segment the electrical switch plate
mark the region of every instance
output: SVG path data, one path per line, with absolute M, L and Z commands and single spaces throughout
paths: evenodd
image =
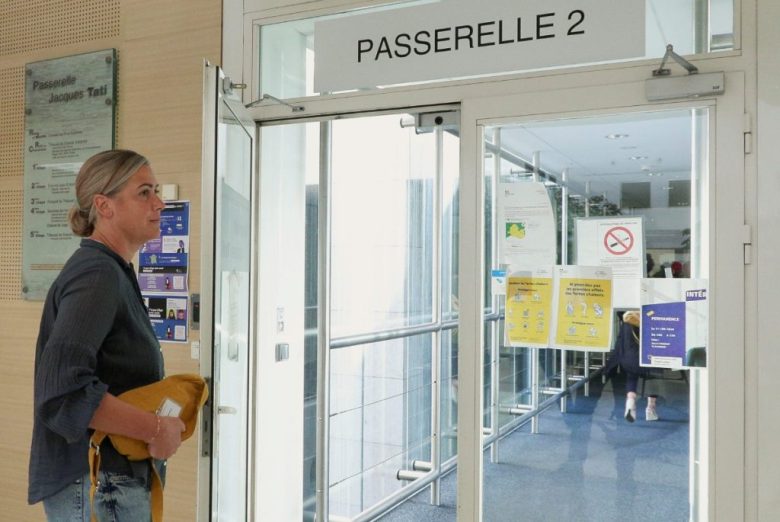
M 172 201 L 178 199 L 178 184 L 162 184 L 160 187 L 160 198 L 164 201 Z
M 276 362 L 287 360 L 289 357 L 289 343 L 278 343 L 275 347 L 275 358 Z

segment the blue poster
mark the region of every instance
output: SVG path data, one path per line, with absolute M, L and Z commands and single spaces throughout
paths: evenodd
M 139 286 L 143 292 L 163 293 L 172 292 L 182 293 L 188 291 L 189 221 L 189 201 L 168 201 L 161 215 L 160 236 L 144 244 L 139 255 Z
M 187 339 L 187 325 L 188 321 L 187 304 L 187 296 L 144 295 L 144 300 L 148 310 L 149 317 L 157 338 L 162 341 L 175 342 L 185 342 Z
M 188 316 L 187 310 L 188 298 L 189 214 L 189 201 L 166 201 L 164 209 L 161 214 L 160 233 L 159 237 L 145 243 L 139 252 L 138 273 L 138 282 L 148 310 L 149 317 L 157 338 L 161 341 L 172 342 L 187 342 Z
M 685 302 L 666 303 L 643 305 L 641 330 L 642 356 L 641 364 L 646 365 L 678 367 L 682 366 L 685 354 L 686 311 Z
M 642 317 L 640 335 L 640 365 L 645 366 L 680 369 L 689 368 L 703 368 L 707 366 L 707 352 L 709 321 L 708 281 L 704 279 L 675 278 L 651 279 L 640 280 L 641 313 Z

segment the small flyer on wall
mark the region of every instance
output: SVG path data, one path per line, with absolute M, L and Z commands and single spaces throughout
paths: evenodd
M 552 302 L 553 278 L 552 267 L 514 271 L 507 279 L 507 287 L 505 315 L 505 345 L 509 346 L 532 347 L 548 347 L 549 343 L 550 327 L 552 319 Z
M 186 295 L 178 296 L 154 295 L 144 295 L 144 300 L 147 307 L 149 316 L 157 338 L 162 341 L 177 342 L 185 342 L 187 338 L 188 311 L 187 308 L 188 299 Z
M 158 339 L 162 341 L 175 342 L 187 342 L 188 304 L 189 219 L 189 201 L 167 201 L 161 215 L 160 236 L 144 244 L 139 252 L 138 279 L 140 288 L 149 312 L 149 316 Z
M 554 295 L 555 331 L 552 348 L 595 351 L 609 351 L 612 346 L 612 322 L 613 318 L 612 297 L 612 273 L 610 267 L 564 266 L 555 266 Z
M 641 306 L 640 350 L 640 364 L 644 366 L 666 368 L 702 368 L 707 366 L 708 302 L 708 279 L 643 279 L 640 286 Z

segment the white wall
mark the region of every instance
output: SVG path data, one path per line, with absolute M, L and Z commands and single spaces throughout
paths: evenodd
M 757 507 L 755 520 L 766 521 L 780 519 L 780 494 L 777 489 L 780 482 L 780 410 L 777 406 L 777 384 L 780 373 L 780 323 L 775 315 L 778 310 L 777 301 L 780 291 L 780 279 L 777 274 L 780 263 L 780 206 L 777 201 L 780 196 L 780 91 L 780 33 L 777 26 L 780 15 L 780 3 L 775 0 L 761 0 L 758 5 L 758 54 L 756 122 L 757 144 L 757 206 L 754 218 L 755 267 L 753 271 L 757 289 L 756 300 L 749 301 L 749 306 L 757 304 L 753 317 L 754 333 L 748 335 L 754 339 L 757 353 L 756 366 L 757 380 L 755 389 L 757 402 L 748 409 L 748 425 L 755 425 L 757 440 L 748 440 L 749 448 L 754 445 L 757 469 L 748 468 L 747 484 L 755 486 Z
M 304 305 L 305 160 L 297 151 L 304 150 L 305 132 L 302 125 L 289 125 L 262 132 L 261 139 L 264 161 L 260 180 L 259 245 L 260 256 L 257 270 L 259 293 L 257 325 L 257 344 L 255 386 L 255 494 L 256 505 L 255 520 L 284 521 L 302 520 L 303 471 Z M 289 359 L 277 362 L 274 357 L 276 343 L 289 343 Z M 283 309 L 283 329 L 278 323 L 278 309 Z

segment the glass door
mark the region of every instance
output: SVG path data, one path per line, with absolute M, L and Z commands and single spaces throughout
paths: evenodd
M 261 520 L 370 520 L 433 483 L 434 503 L 438 502 L 439 480 L 454 466 L 457 374 L 457 253 L 458 159 L 457 112 L 446 109 L 408 112 L 402 110 L 301 121 L 278 122 L 260 126 L 259 323 L 256 410 L 257 461 L 264 464 L 257 474 L 256 503 Z M 264 354 L 282 340 L 290 345 L 287 361 L 264 363 Z M 278 316 L 281 308 L 285 327 L 265 322 L 267 314 Z
M 643 82 L 527 93 L 509 97 L 465 101 L 463 105 L 462 166 L 477 165 L 476 177 L 462 176 L 461 240 L 472 248 L 461 248 L 460 345 L 482 347 L 460 352 L 458 520 L 600 520 L 651 512 L 670 519 L 706 520 L 711 510 L 729 509 L 720 495 L 738 495 L 721 481 L 742 469 L 741 433 L 713 413 L 727 404 L 741 410 L 745 407 L 715 390 L 743 388 L 742 372 L 733 372 L 731 364 L 741 367 L 743 317 L 720 308 L 743 297 L 743 258 L 738 235 L 743 222 L 742 145 L 741 74 L 730 75 L 727 95 L 715 99 L 662 105 L 645 102 Z M 496 270 L 526 270 L 525 261 L 545 250 L 544 263 L 577 266 L 587 237 L 581 230 L 618 220 L 639 224 L 635 243 L 642 246 L 639 278 L 613 281 L 616 293 L 638 285 L 642 276 L 700 278 L 709 280 L 709 336 L 707 369 L 641 375 L 638 392 L 639 417 L 633 425 L 624 418 L 627 394 L 625 375 L 601 379 L 608 354 L 513 342 L 504 330 L 523 324 L 506 316 L 506 291 L 495 284 Z M 548 224 L 553 230 L 554 244 L 517 245 Z M 645 420 L 645 404 L 656 393 L 661 421 Z M 617 299 L 613 323 L 619 326 L 624 310 L 635 307 Z M 633 247 L 624 238 L 613 247 L 620 254 Z M 521 194 L 517 209 L 504 197 L 509 193 Z M 547 214 L 529 208 L 537 203 L 552 210 Z M 575 309 L 576 316 L 594 311 Z M 509 222 L 523 229 L 510 231 Z
M 204 88 L 206 99 L 204 117 L 204 143 L 215 143 L 214 149 L 205 147 L 202 195 L 204 224 L 201 256 L 203 260 L 201 321 L 202 371 L 212 382 L 212 395 L 203 417 L 204 434 L 201 455 L 210 465 L 210 490 L 206 498 L 210 498 L 210 520 L 243 521 L 248 517 L 247 497 L 250 455 L 248 430 L 251 407 L 249 393 L 250 369 L 252 365 L 252 304 L 250 296 L 253 237 L 253 173 L 256 125 L 247 117 L 238 97 L 232 92 L 231 83 L 217 67 L 206 66 Z M 207 472 L 204 461 L 201 466 L 201 473 Z

